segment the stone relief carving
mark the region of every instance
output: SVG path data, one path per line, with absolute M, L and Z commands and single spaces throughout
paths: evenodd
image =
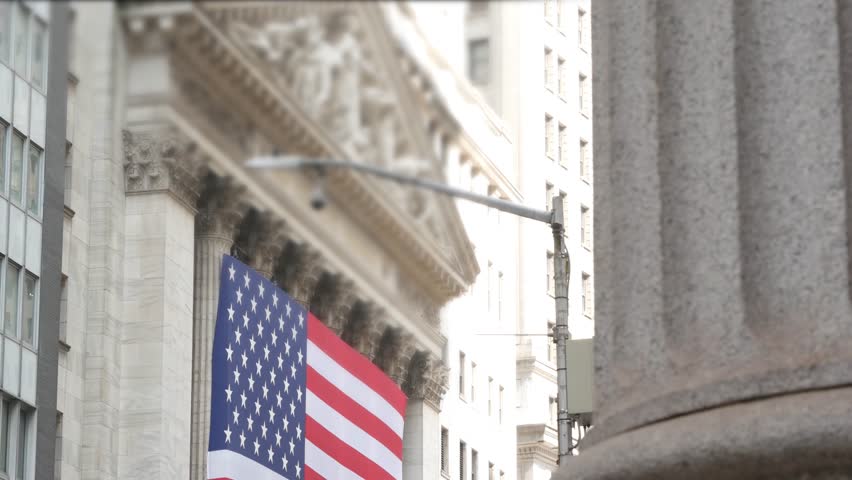
M 235 40 L 247 47 L 272 68 L 280 86 L 292 92 L 306 113 L 322 123 L 333 137 L 356 159 L 364 160 L 368 159 L 410 175 L 430 175 L 434 168 L 429 161 L 415 156 L 408 141 L 401 136 L 401 121 L 396 109 L 395 94 L 377 75 L 377 69 L 362 47 L 360 27 L 354 13 L 343 10 L 322 19 L 317 15 L 302 17 L 286 22 L 277 21 L 258 26 L 235 22 L 231 27 L 231 33 Z M 403 198 L 409 214 L 419 219 L 433 213 L 422 193 L 412 194 L 410 189 L 403 189 L 391 184 L 389 188 Z
M 235 246 L 239 252 L 237 258 L 246 262 L 265 276 L 271 275 L 280 253 L 284 246 L 284 222 L 276 219 L 268 212 L 260 212 L 252 208 L 240 224 L 235 242 Z
M 236 235 L 236 228 L 247 209 L 244 204 L 245 187 L 238 185 L 229 177 L 221 177 L 209 172 L 203 181 L 204 188 L 197 203 L 198 211 L 195 218 L 196 222 L 196 234 L 221 237 L 230 243 Z
M 122 130 L 123 141 L 126 194 L 159 191 L 168 191 L 176 196 L 182 202 L 194 209 L 199 198 L 204 164 L 202 157 L 190 141 L 165 131 L 149 132 L 134 132 Z
M 426 351 L 417 351 L 412 356 L 409 364 L 407 377 L 403 385 L 403 391 L 412 399 L 421 399 L 432 404 L 435 408 L 440 408 L 440 402 L 448 387 L 448 379 L 449 369 L 439 360 L 431 356 Z

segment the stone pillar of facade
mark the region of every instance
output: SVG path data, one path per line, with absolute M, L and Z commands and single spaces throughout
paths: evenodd
M 308 308 L 310 299 L 323 272 L 322 256 L 306 244 L 291 238 L 285 245 L 279 257 L 273 276 L 277 284 L 294 299 Z
M 193 287 L 194 223 L 195 207 L 199 194 L 203 161 L 188 141 L 174 137 L 171 132 L 159 131 L 124 133 L 125 173 L 124 311 L 120 336 L 120 386 L 118 478 L 146 478 L 157 479 L 186 478 L 189 474 L 190 434 L 191 430 L 190 413 L 192 376 L 191 359 L 193 314 L 192 309 Z
M 595 424 L 580 447 L 580 455 L 563 465 L 557 478 L 584 479 L 804 479 L 852 479 L 852 314 L 850 307 L 850 244 L 852 193 L 852 121 L 852 8 L 844 2 L 704 2 L 612 0 L 595 4 L 593 12 L 595 116 L 596 409 Z
M 267 278 L 271 277 L 280 254 L 285 245 L 284 233 L 284 222 L 273 218 L 272 214 L 251 209 L 239 225 L 236 238 L 234 243 L 241 254 L 245 256 L 242 260 L 261 274 Z
M 218 302 L 219 280 L 223 255 L 229 253 L 234 241 L 239 223 L 247 210 L 240 201 L 244 194 L 244 189 L 233 184 L 230 179 L 211 175 L 206 178 L 203 192 L 198 203 L 199 207 L 195 220 L 195 282 L 192 357 L 192 411 L 191 480 L 206 480 L 206 457 L 208 441 L 210 413 L 211 369 L 212 348 Z
M 448 369 L 436 358 L 423 351 L 417 351 L 412 357 L 409 363 L 403 389 L 408 397 L 403 436 L 403 477 L 407 480 L 429 480 L 441 478 L 441 459 L 440 430 L 441 426 L 439 417 L 441 400 L 448 387 Z

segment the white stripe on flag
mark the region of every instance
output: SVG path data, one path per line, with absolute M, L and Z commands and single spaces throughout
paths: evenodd
M 402 438 L 404 418 L 389 402 L 340 365 L 312 342 L 308 339 L 307 346 L 307 360 L 309 365 L 327 380 L 349 396 L 353 400 L 369 411 L 386 424 Z
M 362 480 L 364 479 L 340 464 L 333 458 L 328 455 L 309 441 L 305 441 L 305 463 L 315 472 L 323 478 L 339 480 Z
M 365 432 L 358 426 L 329 406 L 308 389 L 306 401 L 306 414 L 315 420 L 331 433 L 343 442 L 349 445 L 371 460 L 395 478 L 401 478 L 402 470 L 402 463 L 398 457 L 383 444 Z
M 208 452 L 207 461 L 207 478 L 212 479 L 227 478 L 239 480 L 245 479 L 260 480 L 286 480 L 286 478 L 258 463 L 244 456 L 229 450 L 217 450 Z M 295 464 L 289 467 L 295 475 Z M 280 458 L 275 459 L 280 463 Z

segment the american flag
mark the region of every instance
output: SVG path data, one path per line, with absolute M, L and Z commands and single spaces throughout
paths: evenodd
M 402 477 L 402 436 L 406 397 L 393 381 L 367 359 L 342 341 L 301 305 L 264 277 L 232 257 L 224 255 L 222 265 L 219 302 L 213 348 L 211 416 L 208 455 L 208 479 L 254 480 L 305 479 L 398 479 Z

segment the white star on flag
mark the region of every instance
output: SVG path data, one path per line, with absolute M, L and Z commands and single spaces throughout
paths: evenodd
M 226 349 L 227 357 L 227 358 L 228 361 L 232 361 L 233 348 L 232 350 L 230 343 Z
M 257 285 L 259 285 L 259 297 L 262 298 L 264 297 L 265 288 L 264 287 L 262 282 L 261 282 Z
M 241 448 L 245 448 L 245 442 L 246 438 L 244 434 L 245 433 L 241 431 L 240 436 L 240 446 Z
M 237 407 L 235 406 L 233 414 L 233 422 L 234 424 L 238 424 L 239 417 L 239 413 Z
M 227 402 L 231 402 L 232 400 L 232 394 L 233 392 L 229 384 L 225 390 L 225 392 L 227 396 Z
M 256 309 L 257 303 L 254 296 L 253 298 L 252 296 L 251 303 L 251 309 L 252 313 L 256 313 Z
M 244 275 L 244 277 L 245 287 L 248 289 L 250 285 L 250 278 L 248 274 L 248 272 L 247 271 Z
M 285 308 L 286 308 L 286 314 L 288 318 L 290 318 L 292 309 L 290 304 L 289 301 L 288 301 Z
M 227 310 L 228 311 L 229 321 L 233 321 L 233 316 L 235 312 L 235 311 L 232 306 L 232 303 Z
M 229 427 L 229 425 L 227 425 L 225 430 L 224 432 L 226 436 L 226 440 L 225 438 L 226 443 L 230 443 L 231 439 L 231 435 L 232 433 Z
M 229 279 L 233 281 L 235 278 L 234 276 L 236 271 L 234 268 L 233 264 L 231 264 L 228 269 L 229 275 Z
M 236 292 L 237 298 L 237 302 L 238 304 L 242 304 L 242 297 L 243 295 L 240 289 L 238 288 Z

